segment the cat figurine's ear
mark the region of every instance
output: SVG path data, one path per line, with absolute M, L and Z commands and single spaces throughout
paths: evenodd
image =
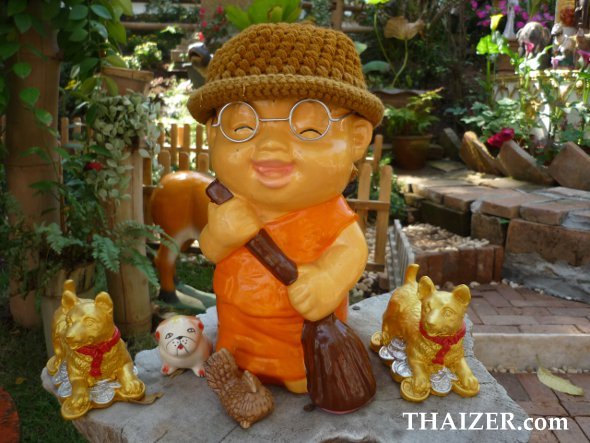
M 418 299 L 421 300 L 429 296 L 436 291 L 436 289 L 432 281 L 428 276 L 425 276 L 420 279 L 418 287 Z
M 471 299 L 471 296 L 469 288 L 465 285 L 461 284 L 454 289 L 452 293 L 455 298 L 461 302 L 465 306 L 469 304 Z

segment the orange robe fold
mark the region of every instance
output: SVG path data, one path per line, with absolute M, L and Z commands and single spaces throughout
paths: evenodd
M 217 296 L 217 310 L 219 319 L 217 349 L 226 348 L 233 354 L 239 367 L 255 374 L 265 382 L 280 383 L 302 379 L 306 376 L 301 341 L 301 336 L 304 318 L 290 305 L 287 287 L 277 280 L 243 245 L 217 264 L 214 275 L 214 290 Z M 284 253 L 298 265 L 311 263 L 320 258 L 345 228 L 356 220 L 356 215 L 348 206 L 344 198 L 340 196 L 321 204 L 285 215 L 267 224 L 264 228 Z M 345 298 L 335 313 L 342 320 L 346 320 L 348 297 Z

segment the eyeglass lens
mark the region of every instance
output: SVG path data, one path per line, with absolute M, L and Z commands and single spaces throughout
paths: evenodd
M 306 140 L 315 140 L 326 134 L 330 124 L 330 117 L 327 109 L 318 102 L 310 101 L 298 102 L 291 111 L 289 124 L 293 133 L 300 138 Z M 230 140 L 239 141 L 244 141 L 253 137 L 257 128 L 257 115 L 254 109 L 246 103 L 232 103 L 222 110 L 220 117 L 220 125 L 223 132 Z M 263 118 L 259 120 L 265 123 L 266 119 Z M 283 117 L 287 121 L 287 116 Z

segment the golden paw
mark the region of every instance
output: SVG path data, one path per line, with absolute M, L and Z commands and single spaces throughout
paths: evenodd
M 478 394 L 480 389 L 480 386 L 478 382 L 475 386 L 469 387 L 469 388 L 462 385 L 459 381 L 455 381 L 452 385 L 452 390 L 459 395 L 463 397 L 472 397 Z
M 425 400 L 430 394 L 430 387 L 429 387 L 421 392 L 415 392 L 414 385 L 412 377 L 404 379 L 401 383 L 400 388 L 401 395 L 405 400 L 413 402 L 421 402 Z
M 85 396 L 82 398 L 70 397 L 65 400 L 61 407 L 61 412 L 63 417 L 68 420 L 73 420 L 78 418 L 82 416 L 89 410 L 91 405 L 89 397 Z

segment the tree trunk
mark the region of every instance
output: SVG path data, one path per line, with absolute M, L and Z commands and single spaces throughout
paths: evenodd
M 22 79 L 12 74 L 8 85 L 11 95 L 6 114 L 6 133 L 5 137 L 7 150 L 6 167 L 6 176 L 9 191 L 16 197 L 29 224 L 44 222 L 59 222 L 59 201 L 46 193 L 41 194 L 30 187 L 33 183 L 43 180 L 57 181 L 59 167 L 58 156 L 53 148 L 58 144 L 56 138 L 46 127 L 40 126 L 31 110 L 26 109 L 18 94 L 23 88 L 32 87 L 39 89 L 40 95 L 36 107 L 46 110 L 53 115 L 52 129 L 57 129 L 57 118 L 59 83 L 59 61 L 57 57 L 58 49 L 55 30 L 46 25 L 46 37 L 41 36 L 32 28 L 18 38 L 21 48 L 15 57 L 20 61 L 29 63 L 33 69 L 27 78 Z M 36 155 L 22 156 L 24 151 L 33 146 L 39 147 L 47 152 L 50 162 L 45 161 Z M 16 322 L 26 317 L 28 325 L 32 324 L 35 317 L 40 324 L 39 314 L 33 309 L 27 313 L 13 313 Z M 25 260 L 35 267 L 38 259 L 34 251 L 23 251 Z M 39 17 L 42 1 L 32 1 L 29 12 Z M 43 59 L 31 52 L 26 46 L 31 46 L 40 50 L 47 57 Z M 10 296 L 16 296 L 15 291 L 19 284 L 11 284 Z M 23 276 L 12 276 L 13 280 L 17 281 Z M 22 306 L 34 307 L 34 302 Z

